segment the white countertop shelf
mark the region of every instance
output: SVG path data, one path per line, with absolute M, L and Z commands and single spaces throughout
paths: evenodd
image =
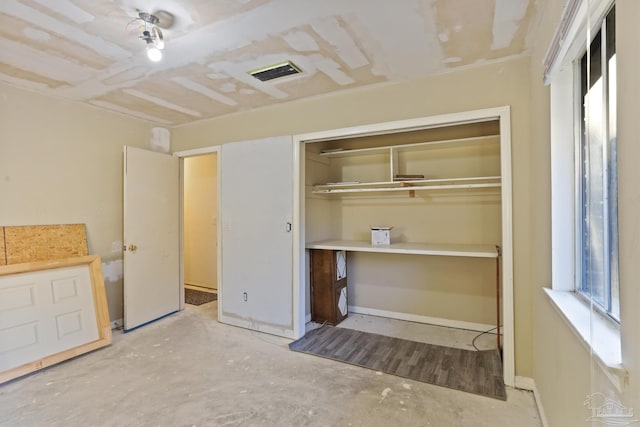
M 497 258 L 499 255 L 498 247 L 494 245 L 460 244 L 440 244 L 418 243 L 393 243 L 388 246 L 372 246 L 370 242 L 360 241 L 330 240 L 306 243 L 306 249 L 341 250 L 363 252 L 386 253 L 406 254 L 440 256 L 474 257 L 483 258 Z

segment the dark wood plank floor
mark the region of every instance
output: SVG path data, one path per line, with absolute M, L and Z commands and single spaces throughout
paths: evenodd
M 507 400 L 502 372 L 502 365 L 499 350 L 473 351 L 434 345 L 326 325 L 308 333 L 302 338 L 288 345 L 291 350 L 315 355 L 340 361 L 402 377 L 482 395 L 502 400 Z

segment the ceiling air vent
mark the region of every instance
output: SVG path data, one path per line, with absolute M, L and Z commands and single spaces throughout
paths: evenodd
M 287 76 L 301 73 L 301 70 L 294 64 L 290 61 L 280 63 L 247 72 L 254 77 L 264 82 L 283 77 Z

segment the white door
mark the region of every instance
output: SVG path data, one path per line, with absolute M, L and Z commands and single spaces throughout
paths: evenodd
M 179 163 L 178 158 L 165 154 L 125 146 L 124 155 L 124 247 L 124 329 L 130 330 L 179 310 L 180 291 L 179 270 Z
M 267 139 L 226 144 L 221 147 L 220 168 L 221 258 L 221 281 L 220 288 L 222 307 L 219 319 L 223 322 L 285 336 L 291 335 L 293 327 L 293 239 L 292 235 L 293 195 L 293 143 L 291 137 L 276 137 Z
M 97 340 L 99 336 L 95 313 L 94 301 L 89 270 L 86 265 L 9 275 L 0 277 L 0 372 Z

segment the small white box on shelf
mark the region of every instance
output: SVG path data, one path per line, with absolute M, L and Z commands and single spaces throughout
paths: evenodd
M 390 246 L 390 231 L 393 227 L 384 226 L 382 227 L 371 227 L 371 242 L 372 246 Z

